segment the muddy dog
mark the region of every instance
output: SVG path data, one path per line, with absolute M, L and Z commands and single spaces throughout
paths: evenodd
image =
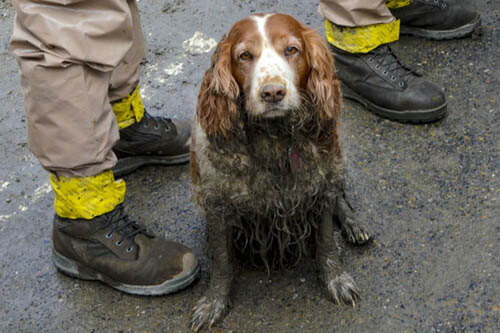
M 230 289 L 233 278 L 232 257 L 234 252 L 241 258 L 270 269 L 294 265 L 314 248 L 319 269 L 319 276 L 333 302 L 354 305 L 359 299 L 359 291 L 352 277 L 343 270 L 334 236 L 334 221 L 338 221 L 343 232 L 351 243 L 362 244 L 370 239 L 370 234 L 366 227 L 355 220 L 354 214 L 346 198 L 342 162 L 342 155 L 337 131 L 341 102 L 340 90 L 331 55 L 326 44 L 319 34 L 289 16 L 280 14 L 256 14 L 237 22 L 219 43 L 212 57 L 212 64 L 204 76 L 199 94 L 191 146 L 191 168 L 195 200 L 206 215 L 210 257 L 212 261 L 210 288 L 194 307 L 191 319 L 192 330 L 196 331 L 205 326 L 211 326 L 224 317 L 230 304 Z

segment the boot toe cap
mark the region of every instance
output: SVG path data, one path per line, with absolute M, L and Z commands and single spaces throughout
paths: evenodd
M 189 152 L 189 147 L 191 140 L 191 126 L 192 122 L 187 120 L 172 119 L 172 123 L 175 125 L 177 135 L 175 141 L 175 146 L 177 146 L 178 150 L 184 152 Z
M 421 81 L 408 89 L 405 98 L 405 102 L 407 110 L 419 110 L 426 111 L 435 109 L 443 107 L 446 103 L 446 99 L 444 94 L 438 86 L 430 82 L 425 81 Z

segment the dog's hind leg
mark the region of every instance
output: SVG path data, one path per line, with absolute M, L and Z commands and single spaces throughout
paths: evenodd
M 359 301 L 360 297 L 359 289 L 351 276 L 343 270 L 343 266 L 340 257 L 340 249 L 334 237 L 333 210 L 330 206 L 324 209 L 318 228 L 316 240 L 317 242 L 317 261 L 320 274 L 320 279 L 326 287 L 330 298 L 336 304 L 343 303 L 354 306 Z
M 212 325 L 224 317 L 230 305 L 230 291 L 234 273 L 231 259 L 232 241 L 232 222 L 213 215 L 207 214 L 207 228 L 209 252 L 209 256 L 211 260 L 211 274 L 210 285 L 204 296 L 200 298 L 194 307 L 191 316 L 191 330 L 196 332 L 204 326 L 212 327 Z
M 336 201 L 336 207 L 334 211 L 344 235 L 350 243 L 354 244 L 359 245 L 366 243 L 371 237 L 371 233 L 368 227 L 362 223 L 356 220 L 354 216 L 354 212 L 351 206 L 348 201 L 346 194 L 345 185 L 341 183 L 340 189 Z

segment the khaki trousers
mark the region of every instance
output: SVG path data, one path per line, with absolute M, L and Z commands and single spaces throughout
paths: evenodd
M 28 146 L 45 169 L 60 176 L 73 177 L 84 177 L 96 175 L 113 167 L 117 160 L 111 149 L 120 137 L 111 102 L 122 99 L 132 92 L 139 82 L 139 66 L 145 51 L 145 43 L 140 24 L 138 9 L 135 0 L 43 0 L 12 0 L 16 13 L 14 29 L 9 49 L 16 55 L 20 68 L 22 89 L 27 118 Z
M 322 16 L 334 24 L 340 26 L 354 27 L 365 26 L 383 23 L 389 23 L 395 20 L 394 19 L 386 4 L 386 0 L 320 0 L 318 11 Z

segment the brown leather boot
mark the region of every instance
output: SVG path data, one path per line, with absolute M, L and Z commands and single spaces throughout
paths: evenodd
M 68 275 L 86 280 L 98 280 L 114 288 L 127 293 L 139 295 L 159 295 L 173 293 L 191 284 L 195 279 L 199 270 L 199 264 L 192 251 L 187 247 L 181 244 L 155 237 L 138 224 L 130 220 L 121 205 L 112 211 L 90 220 L 61 218 L 56 215 L 53 224 L 53 262 L 58 270 Z
M 173 120 L 162 117 L 153 117 L 145 111 L 143 117 L 140 122 L 127 127 L 120 130 L 120 141 L 112 148 L 118 158 L 118 162 L 113 169 L 114 174 L 117 178 L 127 174 L 142 166 L 149 165 L 172 165 L 190 162 L 189 161 L 190 129 L 191 125 L 189 121 Z

